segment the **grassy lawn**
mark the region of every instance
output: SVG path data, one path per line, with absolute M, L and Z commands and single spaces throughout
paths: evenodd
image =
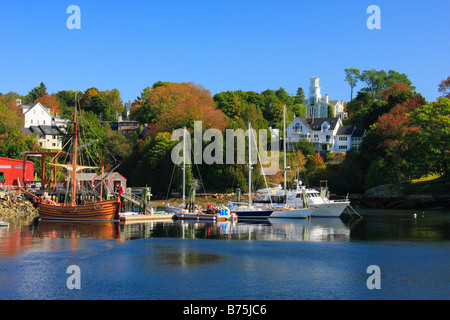
M 441 194 L 450 193 L 450 183 L 444 181 L 443 177 L 439 175 L 428 175 L 430 176 L 425 176 L 419 179 L 412 180 L 410 184 L 403 185 L 405 194 L 409 195 L 414 194 L 422 194 L 426 193 L 437 194 Z

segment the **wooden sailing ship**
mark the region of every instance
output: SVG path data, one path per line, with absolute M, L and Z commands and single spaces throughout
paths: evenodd
M 38 214 L 41 219 L 64 220 L 101 221 L 120 221 L 120 210 L 121 206 L 120 195 L 114 199 L 104 200 L 102 195 L 103 185 L 103 180 L 101 183 L 99 200 L 77 203 L 77 172 L 86 169 L 92 169 L 97 167 L 82 166 L 77 164 L 78 137 L 81 132 L 78 132 L 77 111 L 76 92 L 75 94 L 74 123 L 74 130 L 72 133 L 73 144 L 72 163 L 67 165 L 61 164 L 54 164 L 61 167 L 65 167 L 68 171 L 72 173 L 72 186 L 70 202 L 66 203 L 61 203 L 53 201 L 45 197 L 41 197 L 38 206 Z

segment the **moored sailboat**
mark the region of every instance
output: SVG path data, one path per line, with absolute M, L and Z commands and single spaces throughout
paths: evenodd
M 313 210 L 309 206 L 307 202 L 305 202 L 303 207 L 299 208 L 296 208 L 289 206 L 285 199 L 284 205 L 278 208 L 274 207 L 274 211 L 270 217 L 273 218 L 306 218 L 312 214 Z M 286 188 L 287 180 L 286 176 L 288 168 L 286 165 L 286 154 L 287 150 L 286 139 L 286 117 L 285 113 L 286 111 L 286 107 L 284 104 L 283 109 L 283 155 L 284 161 L 283 165 L 284 187 L 284 192 L 286 195 L 287 186 Z
M 252 175 L 251 146 L 252 139 L 251 136 L 251 124 L 252 123 L 248 122 L 249 151 L 249 159 L 248 163 L 249 167 L 248 201 L 248 205 L 243 205 L 239 203 L 233 203 L 229 204 L 229 208 L 232 214 L 236 214 L 240 220 L 241 218 L 248 219 L 248 218 L 253 219 L 263 218 L 264 219 L 270 217 L 274 210 L 270 207 L 252 206 L 252 196 L 251 187 Z
M 185 187 L 186 181 L 185 183 L 186 169 L 186 127 L 184 127 L 183 132 L 183 164 L 182 171 L 183 175 L 182 194 L 182 199 L 183 201 L 181 205 L 177 206 L 175 205 L 165 204 L 165 211 L 169 213 L 173 213 L 176 214 L 188 212 L 185 207 L 185 197 L 186 199 L 185 193 L 186 185 Z

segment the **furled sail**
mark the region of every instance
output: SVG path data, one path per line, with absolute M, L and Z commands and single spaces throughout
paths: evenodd
M 73 165 L 69 164 L 55 164 L 49 163 L 49 165 L 57 166 L 58 167 L 62 167 L 68 170 L 69 171 L 73 171 Z M 82 170 L 89 169 L 97 169 L 100 167 L 88 166 L 82 166 L 78 165 L 77 164 L 76 169 L 77 172 Z

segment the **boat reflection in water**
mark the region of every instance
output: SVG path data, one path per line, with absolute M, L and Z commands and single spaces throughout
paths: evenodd
M 119 223 L 110 221 L 106 222 L 72 221 L 65 221 L 37 220 L 28 225 L 12 224 L 10 228 L 0 228 L 0 256 L 13 256 L 35 250 L 52 250 L 60 248 L 78 249 L 84 246 L 83 241 L 78 241 L 83 238 L 113 240 L 114 243 L 119 243 L 121 239 Z M 61 241 L 54 241 L 57 239 L 61 239 Z M 63 240 L 70 239 L 69 242 Z
M 223 239 L 236 240 L 297 241 L 350 241 L 350 230 L 357 221 L 345 222 L 339 218 L 335 219 L 324 218 L 298 219 L 272 219 L 268 219 L 239 221 L 205 222 L 193 221 L 155 221 L 144 223 L 123 225 L 121 232 L 122 240 L 129 240 L 143 238 L 175 238 L 198 239 Z
M 34 232 L 33 236 L 36 237 L 63 238 L 85 238 L 108 239 L 120 239 L 120 228 L 118 222 L 108 221 L 102 222 L 92 221 L 94 222 L 86 221 L 61 221 L 41 220 L 37 222 L 37 226 Z
M 317 218 L 311 218 L 310 220 L 288 219 L 270 219 L 270 217 L 264 225 L 262 222 L 257 223 L 245 222 L 240 226 L 239 231 L 241 238 L 245 234 L 249 240 L 265 240 L 278 241 L 282 240 L 295 241 L 350 241 L 350 226 L 346 225 L 341 219 Z

